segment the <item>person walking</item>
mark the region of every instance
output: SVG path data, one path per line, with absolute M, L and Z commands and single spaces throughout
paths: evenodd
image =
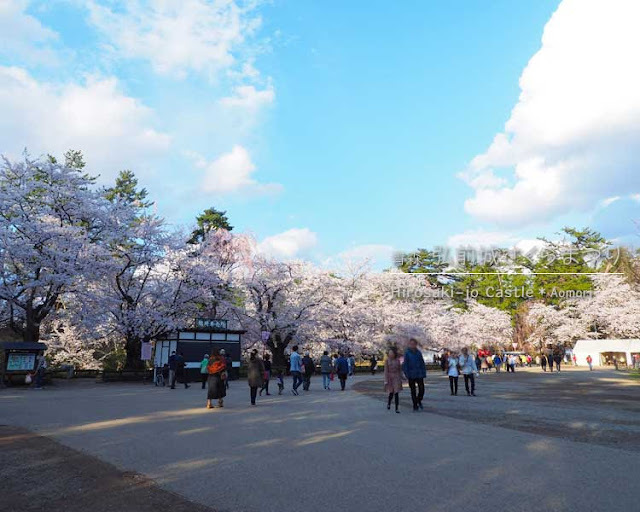
M 483 373 L 486 373 L 489 368 L 488 356 L 484 357 L 483 356 L 481 363 L 481 368 Z
M 440 366 L 443 373 L 444 374 L 446 374 L 448 366 L 448 362 L 447 360 L 450 355 L 451 355 L 449 351 L 446 351 L 442 356 L 440 360 Z
M 35 389 L 39 390 L 44 389 L 44 380 L 47 366 L 47 362 L 43 352 L 42 351 L 38 354 L 37 358 L 35 374 Z
M 552 352 L 549 352 L 546 357 L 547 358 L 547 362 L 550 372 L 553 372 L 554 365 L 554 361 Z
M 547 360 L 546 356 L 543 355 L 540 359 L 540 364 L 543 371 L 546 372 L 547 368 Z
M 264 391 L 267 396 L 270 396 L 269 389 L 269 384 L 271 376 L 272 366 L 269 354 L 265 354 L 263 359 L 264 371 L 264 381 L 259 393 L 260 397 Z
M 227 380 L 226 369 L 226 359 L 219 349 L 214 349 L 207 366 L 208 374 L 207 408 L 209 409 L 213 408 L 212 401 L 214 400 L 218 400 L 218 405 L 220 408 L 224 407 L 224 398 L 226 395 L 226 391 L 225 380 Z
M 587 363 L 589 367 L 590 371 L 593 371 L 593 360 L 591 356 L 592 355 L 588 355 L 586 359 Z
M 312 376 L 315 372 L 315 363 L 311 357 L 309 352 L 307 351 L 302 359 L 303 369 L 303 391 L 309 391 Z
M 409 341 L 409 346 L 404 355 L 403 368 L 403 372 L 408 380 L 411 393 L 414 411 L 423 409 L 422 402 L 425 390 L 424 385 L 424 380 L 426 377 L 426 367 L 422 353 L 418 349 L 418 341 L 412 338 Z
M 376 359 L 375 355 L 372 355 L 370 359 L 370 367 L 371 375 L 375 375 L 378 365 L 377 359 Z
M 577 358 L 575 354 L 574 353 L 572 358 L 573 362 L 573 365 L 577 367 L 578 366 L 577 362 Z
M 175 361 L 176 365 L 175 374 L 178 380 L 184 384 L 185 389 L 187 389 L 191 386 L 188 383 L 188 377 L 186 369 L 186 365 L 184 355 L 181 351 L 176 357 Z M 175 383 L 174 381 L 173 386 L 175 390 Z
M 250 354 L 250 355 L 247 367 L 247 378 L 250 389 L 250 393 L 251 405 L 255 406 L 258 389 L 262 387 L 264 382 L 264 376 L 265 368 L 262 360 L 258 357 L 258 353 L 257 349 L 253 349 Z
M 556 365 L 556 369 L 559 373 L 561 370 L 562 356 L 560 352 L 556 352 L 556 353 L 554 356 L 554 361 Z
M 325 390 L 330 390 L 331 375 L 333 372 L 333 367 L 331 358 L 328 353 L 328 351 L 324 351 L 321 357 L 320 362 L 321 371 L 323 382 L 323 386 Z
M 177 361 L 176 363 L 177 356 L 175 351 L 173 351 L 168 359 L 169 371 L 169 377 L 170 389 L 175 389 L 176 375 L 176 369 Z
M 465 387 L 468 396 L 475 396 L 475 376 L 478 372 L 477 366 L 473 356 L 469 355 L 467 347 L 463 347 L 461 355 L 458 358 L 458 364 L 464 379 Z
M 292 348 L 292 352 L 290 358 L 290 372 L 293 378 L 292 391 L 292 395 L 299 396 L 298 388 L 302 383 L 302 368 L 301 357 L 298 351 L 299 349 L 298 345 L 294 345 Z
M 220 349 L 220 354 L 224 357 L 226 366 L 226 373 L 227 377 L 225 380 L 225 387 L 228 391 L 229 387 L 229 382 L 231 379 L 232 375 L 231 373 L 233 369 L 233 362 L 231 356 L 231 355 L 226 353 L 225 349 Z
M 495 354 L 493 359 L 494 365 L 496 369 L 496 373 L 500 373 L 502 362 L 503 362 L 501 357 L 497 354 Z
M 512 354 L 508 356 L 507 372 L 511 371 L 511 373 L 515 373 L 515 368 L 517 363 L 517 359 L 515 355 L 513 354 Z
M 278 387 L 278 395 L 281 395 L 284 390 L 284 374 L 282 370 L 278 370 L 277 372 L 276 379 Z
M 352 377 L 355 375 L 355 366 L 356 362 L 354 354 L 350 354 L 348 358 L 349 372 L 349 376 Z
M 200 371 L 201 375 L 202 389 L 204 390 L 206 386 L 208 378 L 208 372 L 207 368 L 208 366 L 209 358 L 208 354 L 205 354 L 202 361 L 200 363 Z
M 448 355 L 446 371 L 449 379 L 450 390 L 452 397 L 458 394 L 459 365 L 458 359 L 454 351 Z
M 388 395 L 387 408 L 390 411 L 392 399 L 395 401 L 395 412 L 400 414 L 399 407 L 399 393 L 402 389 L 402 366 L 399 360 L 397 350 L 395 347 L 391 347 L 387 354 L 387 358 L 384 365 L 384 387 L 385 391 Z
M 342 352 L 340 352 L 337 360 L 335 366 L 338 377 L 340 381 L 341 391 L 344 391 L 346 386 L 346 382 L 348 375 L 349 368 L 347 359 Z

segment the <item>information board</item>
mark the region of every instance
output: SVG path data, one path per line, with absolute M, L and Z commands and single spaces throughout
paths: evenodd
M 35 353 L 9 353 L 7 361 L 7 371 L 32 371 L 35 369 L 36 355 Z
M 151 343 L 143 342 L 141 345 L 141 360 L 147 361 L 152 359 L 152 345 Z

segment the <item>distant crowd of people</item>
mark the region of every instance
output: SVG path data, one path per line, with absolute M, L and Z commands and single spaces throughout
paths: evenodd
M 214 349 L 211 355 L 205 354 L 201 362 L 199 363 L 202 389 L 207 389 L 207 408 L 224 407 L 224 401 L 229 385 L 230 371 L 233 367 L 231 357 L 222 349 Z M 251 404 L 256 405 L 257 396 L 270 396 L 270 382 L 275 378 L 278 389 L 278 394 L 282 394 L 285 389 L 283 370 L 279 369 L 274 374 L 270 354 L 265 354 L 263 358 L 259 357 L 258 352 L 255 348 L 250 352 L 247 364 L 247 382 L 249 387 Z M 331 390 L 331 384 L 337 376 L 341 390 L 345 391 L 347 379 L 355 374 L 356 359 L 353 354 L 338 353 L 331 356 L 326 350 L 320 359 L 319 364 L 324 390 Z M 302 356 L 297 345 L 292 347 L 287 369 L 292 378 L 291 394 L 298 396 L 300 387 L 305 391 L 309 391 L 312 377 L 316 372 L 316 363 L 307 351 Z M 184 354 L 173 351 L 169 358 L 166 368 L 168 373 L 167 377 L 171 389 L 175 389 L 177 382 L 183 383 L 185 389 L 190 387 Z M 158 372 L 163 380 L 162 372 Z
M 436 358 L 435 362 L 439 362 L 443 373 L 447 376 L 451 396 L 458 396 L 459 376 L 463 377 L 466 396 L 476 396 L 476 375 L 494 370 L 499 374 L 504 366 L 507 373 L 514 373 L 518 366 L 538 366 L 545 372 L 561 371 L 564 354 L 558 350 L 534 356 L 520 353 L 508 352 L 492 354 L 483 349 L 473 356 L 466 347 L 458 351 L 448 351 Z M 389 411 L 393 405 L 396 413 L 400 412 L 400 395 L 405 381 L 409 386 L 413 411 L 423 410 L 427 369 L 424 357 L 418 346 L 417 340 L 411 339 L 405 352 L 401 355 L 397 347 L 389 347 L 384 363 L 384 388 L 386 395 L 386 406 Z M 301 391 L 310 391 L 313 375 L 319 372 L 322 377 L 323 389 L 329 391 L 336 378 L 339 382 L 341 391 L 345 391 L 348 378 L 355 374 L 356 360 L 354 354 L 341 352 L 331 355 L 325 350 L 317 363 L 308 351 L 301 353 L 299 346 L 294 345 L 287 363 L 287 369 L 292 378 L 291 394 L 298 397 Z M 211 355 L 205 355 L 200 364 L 202 390 L 207 389 L 207 408 L 223 407 L 229 384 L 229 373 L 233 366 L 230 356 L 222 349 L 215 349 Z M 285 390 L 285 373 L 282 368 L 273 372 L 271 357 L 267 353 L 261 359 L 257 349 L 250 352 L 247 364 L 247 381 L 250 392 L 250 403 L 255 406 L 257 397 L 264 394 L 270 396 L 270 382 L 275 379 L 280 396 Z M 168 359 L 168 378 L 171 389 L 175 389 L 176 382 L 183 382 L 185 389 L 190 387 L 183 354 L 174 351 Z M 375 375 L 378 369 L 378 360 L 374 354 L 369 360 L 371 374 Z M 593 371 L 593 360 L 590 354 L 586 359 L 589 368 Z M 575 354 L 572 361 L 577 364 Z

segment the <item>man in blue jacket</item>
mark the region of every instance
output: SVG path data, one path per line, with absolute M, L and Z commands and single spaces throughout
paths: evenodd
M 418 342 L 413 338 L 409 340 L 409 347 L 405 353 L 402 368 L 405 375 L 408 380 L 410 388 L 414 411 L 423 409 L 422 401 L 424 397 L 424 380 L 426 377 L 426 366 L 422 354 L 418 349 Z
M 340 353 L 338 358 L 336 362 L 336 372 L 340 381 L 341 389 L 343 391 L 345 390 L 346 382 L 348 376 L 349 370 L 349 366 L 347 358 L 345 357 L 343 353 Z

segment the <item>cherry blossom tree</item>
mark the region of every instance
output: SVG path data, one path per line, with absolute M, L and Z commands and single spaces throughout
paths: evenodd
M 47 317 L 53 313 L 62 294 L 71 291 L 83 276 L 98 274 L 107 255 L 102 242 L 111 228 L 111 205 L 92 187 L 93 179 L 82 172 L 81 166 L 72 167 L 57 163 L 53 158 L 33 160 L 26 156 L 22 161 L 14 162 L 4 158 L 0 173 L 0 298 L 9 314 L 8 327 L 21 334 L 25 341 L 37 341 L 40 337 L 40 326 Z
M 583 330 L 580 334 L 600 338 L 635 338 L 640 337 L 640 292 L 633 287 L 623 276 L 612 274 L 593 275 L 594 290 L 592 295 L 568 301 L 575 309 Z
M 459 341 L 458 345 L 465 346 L 475 345 L 477 347 L 486 346 L 506 346 L 512 341 L 513 333 L 513 329 L 510 315 L 506 312 L 496 308 L 483 305 L 471 300 L 467 310 L 457 314 L 458 333 Z
M 309 340 L 310 333 L 314 333 L 314 324 L 319 320 L 314 311 L 327 301 L 328 292 L 327 273 L 303 262 L 280 262 L 258 255 L 236 276 L 235 284 L 242 296 L 243 307 L 238 309 L 239 320 L 247 332 L 245 339 L 248 346 L 261 343 L 261 332 L 269 333 L 265 345 L 272 352 L 274 365 L 283 366 L 286 362 L 285 351 L 294 340 L 302 343 Z

